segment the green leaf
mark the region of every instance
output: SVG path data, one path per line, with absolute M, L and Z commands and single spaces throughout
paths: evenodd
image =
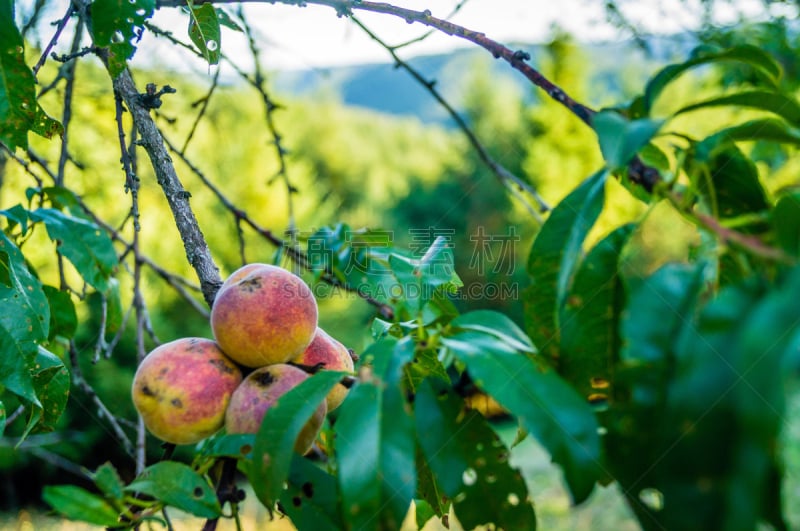
M 58 135 L 59 136 L 63 135 L 63 125 L 58 121 L 49 116 L 37 102 L 35 115 L 30 130 L 36 134 L 45 138 L 50 139 L 54 136 Z
M 417 525 L 417 529 L 421 530 L 430 519 L 434 518 L 436 514 L 432 506 L 424 499 L 414 499 L 415 507 L 415 521 Z
M 50 316 L 48 303 L 39 280 L 29 271 L 23 255 L 13 242 L 0 230 L 0 385 L 36 406 L 41 406 L 33 385 L 32 371 L 37 350 L 37 343 L 46 340 L 48 336 Z
M 618 272 L 622 251 L 632 234 L 635 226 L 630 224 L 620 227 L 603 239 L 589 252 L 577 271 L 574 282 L 562 311 L 561 324 L 561 345 L 559 363 L 559 373 L 585 397 L 595 394 L 611 395 L 612 375 L 620 347 L 620 340 L 618 330 L 624 295 L 622 281 Z
M 503 529 L 535 529 L 536 519 L 525 482 L 519 471 L 510 466 L 508 460 L 510 453 L 481 415 L 474 411 L 463 412 L 464 404 L 453 392 L 445 387 L 436 391 L 429 380 L 421 385 L 415 400 L 415 415 L 419 442 L 428 464 L 445 494 L 453 499 L 455 514 L 465 529 L 472 529 L 479 525 L 492 523 Z
M 759 140 L 794 145 L 800 145 L 800 130 L 790 126 L 781 120 L 770 118 L 765 119 L 759 119 L 750 121 L 723 129 L 707 139 L 709 143 L 717 139 L 721 139 L 731 141 L 755 141 Z
M 451 321 L 450 325 L 458 329 L 479 331 L 496 337 L 516 350 L 533 353 L 535 348 L 530 339 L 511 319 L 498 312 L 486 310 L 476 310 L 459 316 Z
M 715 214 L 722 218 L 736 217 L 742 214 L 765 211 L 769 206 L 765 190 L 761 184 L 755 164 L 734 145 L 728 144 L 717 145 L 718 138 L 712 138 L 697 144 L 696 149 L 697 155 L 696 160 L 699 164 L 690 166 L 693 178 L 711 206 L 715 207 Z
M 124 496 L 124 485 L 114 467 L 109 461 L 99 467 L 92 475 L 92 479 L 100 490 L 109 498 L 117 500 L 121 500 Z
M 413 362 L 406 365 L 406 381 L 411 392 L 416 392 L 417 386 L 426 378 L 434 377 L 439 379 L 444 382 L 449 382 L 450 378 L 444 365 L 439 359 L 437 350 L 426 349 L 418 352 L 415 356 Z
M 220 23 L 217 10 L 210 4 L 203 4 L 198 7 L 194 7 L 189 1 L 189 9 L 190 19 L 188 33 L 191 40 L 199 49 L 209 65 L 214 65 L 219 63 L 221 51 L 221 40 Z
M 624 362 L 649 365 L 666 363 L 673 344 L 685 323 L 693 317 L 695 305 L 702 292 L 704 277 L 704 267 L 678 264 L 667 264 L 635 286 L 631 287 L 628 301 L 620 323 L 623 340 L 621 358 Z
M 451 503 L 449 497 L 443 492 L 434 475 L 418 443 L 415 458 L 418 481 L 418 489 L 417 496 L 429 506 L 436 516 L 441 518 L 449 513 Z
M 25 63 L 24 52 L 24 42 L 14 22 L 13 6 L 14 2 L 7 0 L 1 0 L 0 5 L 0 141 L 13 150 L 18 146 L 27 148 L 27 133 L 31 128 L 36 115 L 37 104 L 35 92 L 35 80 L 31 70 Z
M 217 433 L 206 440 L 200 451 L 204 456 L 215 457 L 231 457 L 241 459 L 251 454 L 255 440 L 255 434 L 225 434 Z
M 523 426 L 549 451 L 554 461 L 562 467 L 568 485 L 576 503 L 583 501 L 590 494 L 595 481 L 599 477 L 600 447 L 597 431 L 598 426 L 593 411 L 586 401 L 551 369 L 512 349 L 491 335 L 469 331 L 442 339 L 442 343 L 463 363 L 476 385 L 495 399 L 516 417 Z
M 322 531 L 336 531 L 345 528 L 338 511 L 339 493 L 335 477 L 321 469 L 308 460 L 295 454 L 292 458 L 291 468 L 288 480 L 288 488 L 281 496 L 281 505 L 297 529 L 310 529 Z
M 101 292 L 105 292 L 109 286 L 108 281 L 118 263 L 117 255 L 110 238 L 103 230 L 93 223 L 83 219 L 67 215 L 55 209 L 40 208 L 30 213 L 31 219 L 44 222 L 49 236 L 57 245 L 58 252 L 69 260 L 87 282 Z
M 793 98 L 774 92 L 760 90 L 762 91 L 750 91 L 728 95 L 720 96 L 685 106 L 675 112 L 675 116 L 700 109 L 727 105 L 754 108 L 776 114 L 795 126 L 800 126 L 800 104 Z
M 77 316 L 75 307 L 72 301 L 71 295 L 67 291 L 62 291 L 52 286 L 44 285 L 43 291 L 47 299 L 50 310 L 50 318 L 49 335 L 48 340 L 51 341 L 57 336 L 70 339 L 74 336 L 77 328 Z
M 224 9 L 220 8 L 216 8 L 217 17 L 221 26 L 224 26 L 235 31 L 239 32 L 243 32 L 242 28 Z
M 560 309 L 564 304 L 574 271 L 582 253 L 582 244 L 602 210 L 607 172 L 602 170 L 586 180 L 555 207 L 534 241 L 526 269 L 532 280 L 532 286 L 524 293 L 525 317 L 525 327 L 534 344 L 554 361 L 557 357 L 559 318 Z
M 247 474 L 257 496 L 264 506 L 271 510 L 278 499 L 288 476 L 295 444 L 302 428 L 324 400 L 331 388 L 341 380 L 343 373 L 331 371 L 322 371 L 308 378 L 282 396 L 275 405 L 267 410 L 254 443 L 252 461 L 248 463 Z
M 82 521 L 105 527 L 116 527 L 119 523 L 119 516 L 117 511 L 104 499 L 82 488 L 71 485 L 63 485 L 59 486 L 44 486 L 42 498 L 47 503 L 56 511 L 70 520 Z
M 37 342 L 46 340 L 49 334 L 50 312 L 48 302 L 40 282 L 29 269 L 24 257 L 19 249 L 4 233 L 0 232 L 0 289 L 0 323 L 12 336 L 15 340 L 25 345 L 27 350 Z
M 639 150 L 647 145 L 663 124 L 663 120 L 642 119 L 634 120 L 629 120 L 617 112 L 613 111 L 601 111 L 592 118 L 592 126 L 597 134 L 602 154 L 608 166 L 613 172 L 626 167 Z
M 108 289 L 105 294 L 106 298 L 106 310 L 107 314 L 106 331 L 112 334 L 116 333 L 123 324 L 124 315 L 120 293 L 119 281 L 114 277 L 108 279 Z
M 16 225 L 20 226 L 23 236 L 27 231 L 29 218 L 27 210 L 19 204 L 18 204 L 11 208 L 4 210 L 0 210 L 0 214 L 4 215 L 8 220 L 10 229 Z
M 185 464 L 173 461 L 163 461 L 146 468 L 134 481 L 124 489 L 128 492 L 137 492 L 151 496 L 169 505 L 201 518 L 214 518 L 220 516 L 221 512 L 220 505 L 214 490 L 204 478 L 191 468 Z
M 20 397 L 36 405 L 40 405 L 33 386 L 31 371 L 33 360 L 33 351 L 31 346 L 17 341 L 12 334 L 0 322 L 0 385 Z
M 39 345 L 32 372 L 32 381 L 36 395 L 41 405 L 41 415 L 37 415 L 36 422 L 28 427 L 33 429 L 31 433 L 51 432 L 55 430 L 57 422 L 60 418 L 66 406 L 69 395 L 70 385 L 70 378 L 69 373 L 61 360 L 56 356 Z
M 800 311 L 795 300 L 800 286 L 800 267 L 789 270 L 774 279 L 750 278 L 739 284 L 726 287 L 705 306 L 698 307 L 702 289 L 696 277 L 702 278 L 702 269 L 680 273 L 674 265 L 659 276 L 660 282 L 648 282 L 658 293 L 644 285 L 634 293 L 637 302 L 645 302 L 645 297 L 662 300 L 661 307 L 670 311 L 661 321 L 671 320 L 659 332 L 660 357 L 667 359 L 668 378 L 659 384 L 661 399 L 654 409 L 648 396 L 632 393 L 632 407 L 612 426 L 625 429 L 609 432 L 609 456 L 616 476 L 625 490 L 651 488 L 658 490 L 666 502 L 660 510 L 652 511 L 643 506 L 645 519 L 665 529 L 753 529 L 762 518 L 775 522 L 780 498 L 768 499 L 775 491 L 781 464 L 775 449 L 784 420 L 784 370 L 786 357 L 796 355 L 800 329 Z M 651 317 L 649 337 L 655 338 L 656 323 Z M 653 309 L 637 307 L 636 314 L 646 314 Z M 639 371 L 637 380 L 647 372 Z M 681 500 L 671 505 L 668 500 Z
M 793 256 L 800 256 L 800 191 L 792 191 L 780 197 L 771 213 L 771 218 L 773 229 L 776 235 L 778 243 L 785 251 Z
M 767 82 L 773 86 L 777 86 L 781 73 L 781 67 L 769 53 L 757 47 L 748 45 L 735 47 L 727 50 L 710 52 L 704 51 L 695 54 L 693 58 L 685 62 L 668 66 L 657 73 L 647 84 L 644 94 L 636 104 L 638 113 L 643 116 L 649 115 L 654 103 L 669 83 L 686 71 L 700 65 L 725 61 L 737 61 L 748 65 L 752 67 L 765 78 Z
M 133 42 L 137 42 L 142 31 L 145 20 L 151 17 L 156 4 L 155 0 L 95 0 L 91 5 L 91 16 L 89 22 L 89 28 L 96 46 L 109 48 L 108 68 L 111 76 L 115 77 L 125 69 L 127 60 L 131 58 L 136 51 L 136 47 Z
M 374 374 L 381 380 L 373 381 L 362 381 L 351 390 L 347 400 L 341 407 L 335 426 L 335 447 L 339 468 L 339 484 L 342 495 L 344 517 L 354 529 L 378 527 L 389 529 L 399 528 L 408 511 L 416 492 L 417 479 L 415 465 L 414 423 L 400 383 L 404 365 L 414 357 L 414 343 L 408 338 L 399 341 L 387 337 L 370 348 L 364 355 L 373 358 Z

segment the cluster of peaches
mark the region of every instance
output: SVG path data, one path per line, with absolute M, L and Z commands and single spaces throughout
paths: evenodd
M 200 338 L 183 338 L 161 345 L 149 353 L 138 367 L 132 386 L 133 401 L 148 430 L 161 440 L 176 444 L 193 444 L 215 433 L 224 426 L 229 434 L 257 433 L 267 411 L 284 394 L 309 376 L 307 370 L 321 369 L 353 372 L 353 363 L 349 350 L 318 327 L 318 307 L 312 292 L 301 278 L 281 268 L 265 264 L 248 264 L 233 273 L 222 285 L 212 306 L 211 326 L 215 340 Z M 343 385 L 337 383 L 307 422 L 295 444 L 295 450 L 303 455 L 312 447 L 327 413 L 340 405 L 348 391 Z M 253 369 L 245 378 L 242 373 Z

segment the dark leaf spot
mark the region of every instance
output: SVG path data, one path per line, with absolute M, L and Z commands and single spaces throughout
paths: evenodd
M 305 482 L 302 486 L 302 490 L 304 495 L 309 498 L 312 498 L 314 493 L 313 486 L 311 482 Z
M 300 507 L 302 502 L 301 498 L 298 496 L 296 496 L 292 498 L 292 504 L 296 507 Z

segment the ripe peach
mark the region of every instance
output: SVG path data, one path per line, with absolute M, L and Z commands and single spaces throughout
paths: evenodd
M 319 364 L 323 364 L 321 368 L 327 370 L 353 372 L 354 368 L 353 361 L 347 348 L 320 328 L 317 328 L 314 338 L 302 354 L 292 362 L 309 367 L 313 367 Z M 330 391 L 326 399 L 327 408 L 329 412 L 337 408 L 344 400 L 349 390 L 341 384 L 337 384 Z
M 318 315 L 317 303 L 310 289 L 301 278 L 279 267 L 265 264 L 249 264 L 233 273 L 217 294 L 211 313 L 211 326 L 216 340 L 224 352 L 235 361 L 247 367 L 260 367 L 266 365 L 286 362 L 301 353 L 312 340 L 317 325 Z
M 201 338 L 183 338 L 159 346 L 147 355 L 137 369 L 132 386 L 132 399 L 148 430 L 159 439 L 176 444 L 193 444 L 213 434 L 223 426 L 225 413 L 230 397 L 242 380 L 242 374 L 239 368 L 222 352 L 214 341 Z
M 261 425 L 264 415 L 283 395 L 308 377 L 304 370 L 285 364 L 274 364 L 257 369 L 246 377 L 232 395 L 225 417 L 225 425 L 227 432 L 232 434 L 257 433 Z M 310 449 L 322 426 L 327 411 L 326 404 L 322 401 L 302 429 L 295 443 L 295 451 L 303 455 Z

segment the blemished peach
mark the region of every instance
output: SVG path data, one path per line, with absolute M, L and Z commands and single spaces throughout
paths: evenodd
M 183 338 L 158 346 L 146 356 L 137 369 L 132 386 L 132 399 L 148 430 L 156 437 L 166 442 L 177 444 L 193 444 L 213 434 L 223 426 L 225 412 L 231 396 L 242 380 L 242 374 L 239 368 L 222 352 L 214 341 L 202 338 Z
M 314 367 L 321 363 L 324 370 L 343 371 L 352 373 L 354 369 L 353 361 L 348 349 L 341 343 L 332 337 L 321 328 L 317 328 L 314 338 L 302 354 L 292 361 L 307 367 Z M 329 412 L 337 408 L 343 402 L 347 395 L 348 389 L 340 383 L 333 387 L 327 396 L 326 401 L 327 408 Z
M 253 368 L 289 361 L 302 352 L 311 341 L 316 330 L 318 317 L 317 303 L 308 285 L 298 276 L 279 267 L 266 264 L 249 264 L 233 273 L 218 292 L 211 311 L 211 326 L 216 340 L 222 350 L 231 358 L 242 365 Z
M 287 364 L 274 364 L 257 369 L 247 376 L 232 395 L 225 417 L 225 427 L 229 434 L 257 433 L 268 410 L 275 405 L 279 398 L 308 377 L 305 371 Z M 301 455 L 308 452 L 321 429 L 327 410 L 324 400 L 319 405 L 303 427 L 295 443 L 294 450 Z

